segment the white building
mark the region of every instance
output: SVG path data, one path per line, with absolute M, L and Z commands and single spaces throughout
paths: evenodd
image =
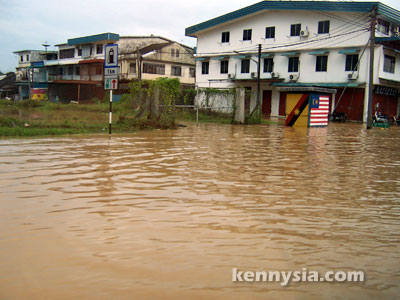
M 247 110 L 251 112 L 256 102 L 258 49 L 261 44 L 261 86 L 262 110 L 264 115 L 279 116 L 285 115 L 285 101 L 287 93 L 325 89 L 324 91 L 330 94 L 332 111 L 336 106 L 336 111 L 346 113 L 351 120 L 365 121 L 367 113 L 369 66 L 369 47 L 371 13 L 375 5 L 377 17 L 374 71 L 374 86 L 373 107 L 376 102 L 380 102 L 380 110 L 389 115 L 399 115 L 400 61 L 400 41 L 399 36 L 400 12 L 379 2 L 288 1 L 263 1 L 258 3 L 187 28 L 186 35 L 197 38 L 196 70 L 196 88 L 220 88 L 245 87 L 251 90 L 252 99 L 247 104 Z

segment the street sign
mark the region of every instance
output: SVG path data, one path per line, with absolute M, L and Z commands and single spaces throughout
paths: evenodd
M 110 68 L 105 68 L 104 71 L 104 76 L 107 78 L 118 78 L 118 67 L 108 67 Z
M 118 67 L 118 45 L 116 44 L 105 45 L 105 68 L 113 68 Z
M 118 79 L 116 78 L 105 78 L 105 88 L 106 90 L 110 90 L 117 89 L 118 87 Z

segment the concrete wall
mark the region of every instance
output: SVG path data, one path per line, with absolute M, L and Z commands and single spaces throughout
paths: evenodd
M 148 63 L 161 64 L 165 65 L 165 74 L 154 74 L 142 73 L 142 79 L 154 80 L 160 77 L 164 77 L 179 78 L 182 83 L 190 84 L 194 84 L 195 78 L 190 75 L 190 68 L 195 68 L 195 64 L 192 50 L 178 43 L 159 37 L 121 37 L 118 43 L 120 48 L 119 53 L 119 61 L 121 78 L 130 80 L 138 77 L 138 66 L 136 66 L 136 73 L 130 72 L 130 63 L 136 63 L 136 47 L 143 48 L 155 44 L 166 44 L 162 48 L 147 54 L 142 54 L 143 62 Z M 172 66 L 179 66 L 182 68 L 181 72 L 181 76 L 175 76 L 171 75 L 171 70 Z M 175 55 L 179 50 L 179 56 Z
M 369 49 L 363 50 L 369 41 L 369 32 L 364 29 L 369 27 L 369 19 L 366 14 L 350 13 L 343 13 L 302 11 L 263 11 L 252 15 L 219 25 L 197 33 L 197 57 L 203 59 L 196 61 L 196 86 L 200 88 L 210 87 L 215 88 L 252 87 L 252 91 L 256 91 L 256 80 L 254 75 L 257 71 L 257 52 L 258 44 L 262 44 L 262 53 L 269 53 L 274 63 L 273 72 L 279 74 L 277 82 L 290 83 L 290 75 L 297 75 L 297 84 L 318 84 L 343 85 L 349 83 L 357 84 L 361 88 L 366 88 L 369 74 Z M 377 44 L 375 48 L 374 84 L 396 87 L 400 81 L 400 54 Z M 263 60 L 261 66 L 261 90 L 272 90 L 271 116 L 277 116 L 279 111 L 279 93 L 270 79 L 272 74 L 263 72 Z M 348 76 L 353 72 L 345 71 L 346 55 L 339 52 L 343 50 L 352 48 L 360 49 L 358 53 L 360 62 L 355 79 L 349 80 Z M 327 72 L 316 72 L 316 65 L 317 55 L 309 53 L 318 50 L 325 50 L 328 57 Z M 299 59 L 299 73 L 288 73 L 288 66 L 289 56 L 284 54 L 288 52 L 295 52 Z M 396 63 L 394 75 L 383 71 L 384 57 L 385 53 L 395 57 Z M 301 29 L 309 31 L 307 36 L 290 37 L 290 25 L 301 23 Z M 238 55 L 247 55 L 250 60 L 250 73 L 241 73 L 241 59 Z M 330 20 L 330 34 L 318 34 L 318 22 Z M 221 55 L 230 62 L 228 74 L 220 74 Z M 275 26 L 275 39 L 265 39 L 265 28 Z M 244 29 L 252 29 L 252 41 L 242 41 Z M 221 43 L 222 32 L 230 31 L 230 43 Z M 203 61 L 209 61 L 209 74 L 201 74 Z M 376 36 L 385 36 L 383 33 L 377 32 Z M 256 97 L 252 97 L 252 106 Z

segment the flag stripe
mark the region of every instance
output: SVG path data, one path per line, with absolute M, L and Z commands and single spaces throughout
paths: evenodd
M 326 126 L 328 125 L 329 105 L 329 97 L 325 96 L 319 96 L 317 105 L 316 105 L 310 109 L 310 126 Z

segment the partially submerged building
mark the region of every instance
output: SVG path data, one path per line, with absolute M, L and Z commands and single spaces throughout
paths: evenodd
M 245 87 L 251 96 L 246 103 L 246 110 L 250 111 L 255 107 L 257 83 L 258 48 L 261 49 L 260 63 L 261 73 L 260 78 L 261 84 L 262 112 L 264 116 L 285 116 L 286 99 L 289 94 L 317 91 L 329 95 L 331 111 L 346 113 L 351 120 L 366 121 L 368 103 L 369 73 L 369 51 L 370 29 L 372 13 L 376 13 L 376 36 L 373 85 L 374 85 L 373 104 L 379 103 L 381 111 L 389 115 L 399 115 L 400 63 L 400 40 L 399 36 L 400 12 L 379 2 L 307 1 L 264 1 L 198 24 L 187 28 L 186 35 L 197 38 L 196 71 L 196 88 L 224 88 Z
M 57 99 L 61 101 L 68 101 L 72 100 L 80 102 L 90 100 L 94 98 L 103 99 L 106 92 L 104 88 L 104 66 L 105 46 L 109 44 L 119 44 L 119 87 L 126 90 L 130 81 L 136 79 L 154 79 L 161 77 L 179 78 L 183 84 L 194 85 L 195 75 L 195 64 L 193 56 L 193 48 L 184 45 L 162 37 L 152 36 L 145 37 L 139 36 L 132 36 L 122 37 L 114 33 L 103 33 L 94 35 L 68 39 L 66 43 L 55 45 L 59 50 L 56 51 L 24 50 L 13 52 L 18 55 L 17 82 L 21 98 L 27 98 L 37 93 L 46 94 L 51 99 Z

